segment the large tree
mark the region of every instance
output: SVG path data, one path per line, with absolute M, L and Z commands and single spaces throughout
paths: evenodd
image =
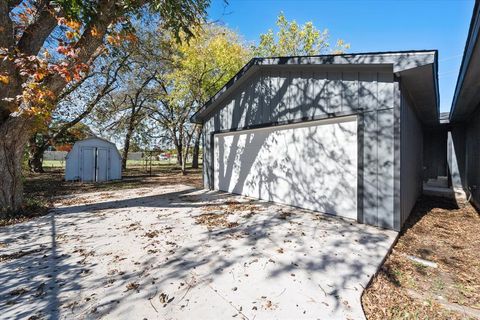
M 138 18 L 146 6 L 160 15 L 165 29 L 171 29 L 176 35 L 180 30 L 184 34 L 191 35 L 190 28 L 204 18 L 208 0 L 79 0 L 1 0 L 0 6 L 0 211 L 17 210 L 22 205 L 23 195 L 21 173 L 21 164 L 25 145 L 37 120 L 48 117 L 54 109 L 59 95 L 70 82 L 78 80 L 87 72 L 97 51 L 106 41 L 113 43 L 125 41 L 131 33 L 131 17 Z
M 126 170 L 127 159 L 131 142 L 138 130 L 142 125 L 143 121 L 147 116 L 146 103 L 153 98 L 149 88 L 150 83 L 155 79 L 155 73 L 151 74 L 142 72 L 144 69 L 136 69 L 134 65 L 127 78 L 123 79 L 124 86 L 118 90 L 112 93 L 104 108 L 99 109 L 94 115 L 94 120 L 103 131 L 118 136 L 122 136 L 124 141 L 122 150 L 122 169 Z
M 72 130 L 77 130 L 78 124 L 90 115 L 95 109 L 105 104 L 106 97 L 115 89 L 119 74 L 127 65 L 129 54 L 124 52 L 112 52 L 111 54 L 102 56 L 96 60 L 95 67 L 81 79 L 67 86 L 62 92 L 59 97 L 57 106 L 51 116 L 42 124 L 37 126 L 28 143 L 29 159 L 28 164 L 32 172 L 44 172 L 43 167 L 43 154 L 49 147 L 64 139 L 65 136 L 72 136 Z M 80 134 L 78 137 L 83 138 Z
M 158 34 L 161 23 L 156 15 L 150 15 L 135 23 L 141 23 L 141 29 L 136 34 L 135 41 L 127 43 L 121 46 L 121 50 L 128 54 L 127 66 L 120 71 L 118 88 L 110 94 L 106 104 L 94 113 L 92 119 L 103 131 L 123 140 L 122 169 L 126 169 L 127 158 L 132 140 L 138 139 L 140 134 L 144 134 L 143 126 L 147 117 L 147 103 L 152 103 L 154 99 L 154 88 L 159 78 L 170 68 L 169 48 L 162 48 L 158 40 Z
M 168 44 L 163 46 L 171 49 L 171 68 L 162 78 L 158 79 L 159 85 L 158 101 L 153 110 L 152 116 L 169 134 L 177 152 L 177 162 L 182 166 L 182 172 L 186 173 L 186 161 L 193 141 L 194 142 L 193 165 L 198 164 L 199 149 L 202 130 L 198 125 L 190 124 L 189 117 L 199 108 L 231 78 L 248 60 L 252 55 L 238 34 L 225 27 L 210 23 L 197 27 L 194 31 L 194 37 L 188 41 L 176 42 L 171 36 L 162 40 Z
M 270 28 L 266 33 L 260 35 L 260 40 L 257 46 L 253 46 L 253 51 L 255 56 L 260 57 L 286 56 L 309 55 L 316 55 L 326 53 L 342 53 L 351 46 L 346 43 L 342 39 L 338 39 L 333 46 L 330 42 L 330 34 L 328 29 L 320 30 L 316 28 L 312 22 L 307 22 L 303 25 L 299 25 L 295 20 L 289 21 L 282 12 L 277 16 L 276 27 L 276 32 Z

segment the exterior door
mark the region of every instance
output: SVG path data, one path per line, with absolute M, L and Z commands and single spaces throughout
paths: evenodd
M 109 150 L 106 148 L 86 147 L 82 147 L 80 154 L 80 173 L 81 181 L 88 182 L 98 182 L 107 181 L 109 177 Z
M 356 117 L 344 117 L 333 119 L 242 131 L 232 133 L 218 134 L 214 135 L 214 185 L 215 189 L 331 214 L 353 219 L 357 219 L 357 122 Z
M 109 163 L 108 158 L 109 154 L 108 153 L 109 150 L 105 148 L 97 148 L 97 156 L 96 181 L 98 182 L 107 181 L 108 179 L 108 174 L 109 170 L 108 163 Z
M 80 173 L 81 181 L 90 182 L 96 181 L 95 180 L 95 175 L 96 177 L 95 168 L 95 148 L 91 147 L 83 147 L 82 149 L 81 147 L 80 158 Z

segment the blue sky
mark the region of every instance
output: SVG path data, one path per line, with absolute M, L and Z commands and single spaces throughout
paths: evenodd
M 260 34 L 275 26 L 276 17 L 280 11 L 284 12 L 288 20 L 295 20 L 300 23 L 312 21 L 317 28 L 330 30 L 332 44 L 338 37 L 351 44 L 350 52 L 384 51 L 426 49 L 439 49 L 439 79 L 441 111 L 449 111 L 460 65 L 474 3 L 474 0 L 428 1 L 339 1 L 259 0 L 229 0 L 227 5 L 224 0 L 213 0 L 209 12 L 209 19 L 218 20 L 243 35 L 246 41 L 257 41 Z

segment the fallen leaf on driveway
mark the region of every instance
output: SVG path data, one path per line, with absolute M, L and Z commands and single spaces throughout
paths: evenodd
M 127 284 L 126 288 L 128 289 L 126 291 L 134 290 L 138 290 L 139 286 L 139 284 L 135 282 L 130 282 L 132 283 Z

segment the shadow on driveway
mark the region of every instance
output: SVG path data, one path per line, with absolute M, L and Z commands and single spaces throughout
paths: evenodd
M 27 318 L 33 315 L 50 319 L 71 318 L 192 318 L 223 318 L 237 315 L 246 319 L 261 318 L 363 318 L 360 297 L 364 287 L 376 270 L 394 240 L 396 233 L 308 211 L 248 199 L 224 193 L 205 191 L 179 185 L 87 194 L 68 200 L 48 215 L 37 220 L 2 228 L 0 236 L 0 309 L 6 318 Z M 230 223 L 206 226 L 200 218 L 207 213 L 217 215 Z

